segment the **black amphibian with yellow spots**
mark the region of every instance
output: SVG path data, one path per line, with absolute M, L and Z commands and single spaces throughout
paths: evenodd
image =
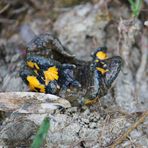
M 90 105 L 95 102 L 101 97 L 107 94 L 108 90 L 118 75 L 121 69 L 122 61 L 121 57 L 116 56 L 109 58 L 107 54 L 107 48 L 101 47 L 95 50 L 92 54 L 92 61 L 84 61 L 76 58 L 68 49 L 64 47 L 58 39 L 52 35 L 47 33 L 36 37 L 28 44 L 27 49 L 27 55 L 24 68 L 21 70 L 20 75 L 22 79 L 29 87 L 31 91 L 54 94 L 61 96 L 68 99 L 73 105 Z

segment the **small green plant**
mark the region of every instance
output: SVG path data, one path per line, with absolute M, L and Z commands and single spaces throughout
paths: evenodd
M 36 135 L 31 146 L 31 148 L 40 148 L 48 132 L 48 130 L 50 127 L 50 121 L 49 117 L 45 117 Z
M 131 10 L 132 10 L 134 16 L 137 17 L 138 17 L 138 16 L 140 12 L 143 0 L 128 0 L 131 6 Z

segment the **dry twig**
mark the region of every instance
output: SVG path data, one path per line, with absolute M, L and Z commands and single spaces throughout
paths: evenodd
M 0 11 L 0 15 L 1 14 L 7 10 L 10 6 L 10 4 L 7 4 L 7 5 L 3 7 Z
M 123 142 L 129 134 L 143 122 L 144 122 L 145 119 L 148 115 L 148 111 L 146 111 L 140 116 L 139 120 L 134 123 L 126 132 L 117 139 L 114 143 L 110 145 L 110 148 L 114 148 L 119 144 Z

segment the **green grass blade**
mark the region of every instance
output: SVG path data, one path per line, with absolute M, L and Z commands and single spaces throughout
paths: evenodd
M 136 6 L 135 10 L 136 8 L 136 16 L 138 16 L 140 12 L 143 0 L 137 0 Z
M 132 12 L 135 17 L 139 17 L 138 16 L 140 12 L 143 0 L 128 0 L 130 4 Z
M 135 4 L 133 0 L 128 0 L 131 6 L 133 6 Z
M 50 121 L 49 117 L 45 117 L 36 135 L 31 146 L 31 148 L 40 148 L 48 132 L 48 130 L 50 127 Z

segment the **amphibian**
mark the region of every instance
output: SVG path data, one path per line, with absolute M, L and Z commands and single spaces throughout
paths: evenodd
M 107 47 L 100 47 L 95 50 L 92 54 L 92 60 L 88 61 L 81 60 L 74 56 L 68 49 L 64 47 L 61 43 L 56 37 L 52 35 L 47 33 L 48 34 L 42 34 L 34 38 L 27 46 L 27 56 L 25 62 L 25 67 L 21 70 L 20 75 L 23 80 L 29 87 L 31 91 L 41 92 L 44 93 L 49 93 L 61 96 L 67 99 L 75 105 L 79 104 L 82 105 L 87 105 L 91 104 L 101 97 L 107 94 L 108 90 L 109 89 L 121 70 L 122 60 L 120 56 L 114 56 L 109 58 L 107 54 Z

